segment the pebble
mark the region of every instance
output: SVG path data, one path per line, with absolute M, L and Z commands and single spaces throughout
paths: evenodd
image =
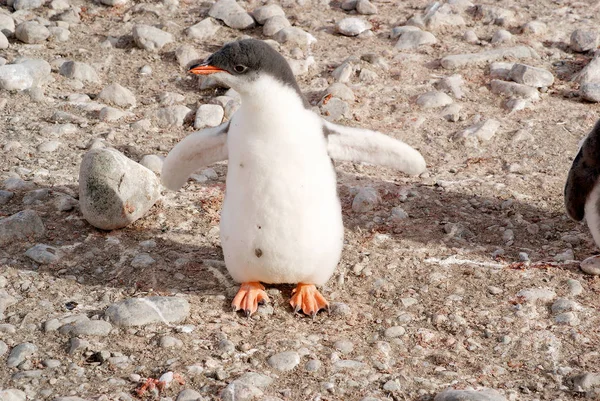
M 71 61 L 67 61 L 62 63 L 59 69 L 59 73 L 64 76 L 71 79 L 76 79 L 80 81 L 87 82 L 99 82 L 99 78 L 94 68 L 88 64 L 81 62 Z
M 377 190 L 371 187 L 365 187 L 360 189 L 353 199 L 352 210 L 357 213 L 364 213 L 372 210 L 380 203 L 380 198 Z
M 394 47 L 399 50 L 415 49 L 421 46 L 426 45 L 431 45 L 437 43 L 437 39 L 432 33 L 424 31 L 419 30 L 417 31 L 409 31 L 402 33 Z
M 403 26 L 394 27 L 391 32 L 390 37 L 391 39 L 395 39 L 399 37 L 403 34 L 407 32 L 417 32 L 422 31 L 421 29 L 415 26 L 407 25 Z
M 99 113 L 99 120 L 105 122 L 112 122 L 117 121 L 124 117 L 132 115 L 115 108 L 106 106 L 102 108 Z
M 69 334 L 73 336 L 99 336 L 103 337 L 109 335 L 112 329 L 112 325 L 108 322 L 103 320 L 89 320 L 85 321 L 81 321 L 73 325 L 66 326 L 69 328 L 64 330 L 63 334 Z M 63 331 L 61 326 L 61 332 Z
M 26 256 L 38 263 L 43 264 L 50 264 L 57 263 L 60 259 L 62 255 L 61 251 L 51 246 L 43 244 L 36 244 L 36 245 L 28 249 L 25 253 Z
M 454 69 L 499 60 L 505 58 L 511 58 L 518 59 L 535 57 L 535 52 L 528 47 L 524 46 L 518 46 L 514 47 L 494 49 L 477 53 L 459 54 L 446 56 L 441 59 L 441 64 L 444 69 Z
M 13 348 L 10 353 L 7 361 L 7 365 L 9 368 L 16 367 L 26 360 L 30 356 L 37 352 L 38 348 L 37 346 L 31 343 L 21 343 Z
M 294 351 L 287 351 L 285 352 L 278 353 L 272 356 L 268 360 L 268 364 L 274 369 L 281 372 L 289 371 L 295 368 L 300 362 L 300 357 L 298 353 Z
M 492 389 L 468 390 L 457 390 L 449 388 L 434 396 L 434 401 L 507 401 L 505 397 L 501 395 L 498 391 Z
M 214 37 L 219 30 L 221 25 L 216 22 L 213 18 L 206 18 L 198 23 L 186 29 L 186 35 L 189 37 L 198 41 L 205 41 L 210 39 Z
M 567 286 L 569 287 L 569 291 L 570 295 L 575 296 L 581 295 L 583 292 L 583 287 L 579 281 L 574 279 L 569 279 L 567 282 Z
M 499 29 L 501 30 L 496 31 L 492 37 L 491 42 L 493 44 L 504 43 L 508 42 L 512 40 L 512 34 L 508 31 L 503 29 Z
M 166 45 L 174 41 L 173 35 L 160 29 L 152 26 L 141 24 L 139 24 L 134 26 L 132 33 L 134 41 L 138 47 L 152 52 L 160 50 Z
M 390 338 L 396 338 L 404 335 L 406 331 L 404 327 L 400 326 L 394 326 L 385 330 L 384 335 L 385 337 Z
M 521 98 L 528 100 L 535 101 L 540 99 L 539 93 L 537 89 L 533 87 L 513 82 L 508 82 L 500 80 L 491 80 L 491 92 L 496 94 L 500 94 L 512 97 Z
M 0 400 L 5 401 L 26 401 L 26 393 L 20 390 L 16 389 L 8 389 L 4 390 L 0 390 Z
M 284 16 L 285 18 L 285 13 L 282 8 L 278 5 L 274 4 L 263 6 L 255 9 L 252 14 L 257 23 L 261 25 L 264 25 L 268 19 L 277 16 Z
M 137 298 L 132 298 L 113 304 L 106 310 L 105 314 L 114 325 L 123 327 L 147 325 L 157 323 L 178 323 L 186 319 L 190 312 L 190 305 L 186 299 L 179 297 L 157 297 Z
M 177 338 L 170 336 L 164 336 L 160 338 L 160 340 L 159 344 L 161 348 L 179 348 L 183 347 L 183 341 Z
M 199 106 L 198 111 L 197 109 L 194 125 L 194 129 L 201 129 L 209 127 L 215 127 L 221 124 L 223 120 L 224 114 L 224 109 L 220 105 L 208 104 L 204 104 Z
M 334 349 L 341 352 L 341 353 L 346 354 L 350 353 L 354 350 L 354 346 L 352 342 L 348 340 L 337 340 L 333 345 Z
M 89 341 L 83 340 L 75 337 L 70 339 L 68 353 L 72 355 L 76 353 L 85 351 L 86 350 L 90 347 Z
M 90 150 L 85 154 L 81 163 L 79 175 L 79 192 L 80 208 L 84 218 L 95 227 L 106 230 L 111 230 L 125 227 L 134 221 L 144 216 L 147 212 L 161 196 L 161 185 L 155 174 L 146 168 L 128 158 L 116 150 L 111 148 Z
M 546 33 L 548 29 L 546 24 L 540 21 L 531 21 L 523 25 L 521 29 L 523 34 L 531 34 L 536 36 L 540 36 L 545 34 Z
M 515 63 L 498 62 L 490 63 L 489 69 L 489 73 L 491 78 L 495 78 L 504 80 L 508 80 L 510 72 L 515 64 Z
M 266 375 L 258 373 L 252 372 L 248 372 L 240 376 L 236 381 L 264 390 L 268 387 L 273 383 L 273 379 Z
M 147 155 L 143 156 L 139 163 L 143 166 L 147 168 L 156 174 L 160 174 L 162 170 L 164 160 L 165 159 L 160 156 L 156 155 Z
M 309 46 L 317 41 L 315 37 L 302 29 L 297 27 L 286 27 L 280 30 L 274 35 L 274 39 L 278 42 L 284 44 L 288 44 L 300 46 Z
M 453 99 L 445 93 L 437 91 L 430 91 L 419 96 L 416 100 L 416 104 L 424 108 L 438 108 L 446 106 L 453 103 Z
M 51 66 L 46 61 L 37 59 L 27 59 L 15 64 L 9 64 L 0 66 L 0 89 L 4 89 L 9 91 L 16 90 L 23 90 L 43 85 L 47 80 L 51 73 Z
M 9 42 L 5 35 L 0 30 L 0 50 L 8 49 L 9 45 Z
M 466 42 L 470 44 L 479 44 L 479 39 L 476 33 L 472 30 L 468 30 L 463 34 L 463 38 L 465 41 Z
M 42 237 L 45 233 L 45 228 L 41 219 L 35 211 L 27 209 L 0 220 L 0 245 L 3 245 L 26 239 L 30 237 L 35 238 Z
M 193 111 L 187 107 L 182 105 L 177 105 L 158 109 L 154 112 L 153 112 L 152 116 L 160 128 L 180 127 L 193 115 Z
M 464 96 L 464 92 L 462 86 L 464 85 L 464 81 L 462 76 L 458 74 L 455 74 L 450 76 L 442 78 L 434 84 L 435 88 L 439 90 L 445 91 L 453 95 L 455 98 L 460 99 Z
M 389 380 L 383 385 L 383 389 L 386 391 L 391 393 L 398 392 L 401 390 L 401 386 L 400 385 L 397 381 L 393 380 Z
M 46 367 L 51 369 L 54 368 L 61 366 L 61 361 L 56 359 L 47 359 L 41 362 Z
M 352 311 L 350 307 L 346 303 L 338 302 L 333 302 L 330 306 L 330 312 L 332 316 L 338 316 L 342 317 L 344 316 L 348 316 L 352 314 Z
M 202 395 L 196 391 L 192 389 L 183 389 L 178 395 L 176 399 L 176 401 L 202 401 L 203 399 Z
M 351 118 L 351 110 L 349 105 L 344 101 L 335 97 L 331 97 L 327 102 L 327 103 L 322 105 L 321 108 L 326 120 L 331 121 L 337 121 L 344 118 Z
M 15 32 L 15 36 L 21 41 L 28 44 L 32 44 L 43 43 L 48 39 L 50 35 L 50 31 L 44 26 L 36 22 L 32 21 L 23 22 L 16 26 Z
M 364 15 L 372 15 L 377 14 L 378 10 L 376 6 L 372 4 L 369 0 L 358 0 L 356 3 L 355 8 L 358 13 Z
M 263 395 L 262 391 L 256 387 L 239 381 L 233 381 L 226 386 L 223 390 L 220 395 L 222 401 L 250 401 L 255 400 Z
M 575 326 L 579 324 L 579 320 L 575 314 L 576 313 L 570 312 L 564 312 L 566 313 L 561 313 L 555 316 L 554 319 L 555 323 L 558 324 L 566 325 Z
M 0 205 L 4 205 L 8 203 L 14 197 L 14 193 L 9 191 L 1 190 L 0 191 Z
M 42 203 L 40 202 L 45 201 L 50 197 L 50 192 L 48 188 L 34 190 L 27 192 L 23 198 L 23 205 L 29 205 L 37 203 Z
M 199 53 L 196 51 L 195 47 L 190 45 L 185 44 L 178 47 L 175 51 L 175 55 L 179 65 L 187 69 L 188 66 L 192 65 L 192 62 L 196 62 L 199 61 L 200 57 Z
M 578 30 L 573 31 L 570 37 L 570 46 L 573 51 L 578 52 L 586 52 L 591 50 L 595 50 L 598 46 L 598 38 L 599 40 L 598 32 L 585 30 L 581 29 L 576 29 Z
M 360 369 L 364 367 L 365 367 L 365 363 L 359 361 L 351 360 L 339 360 L 333 364 L 334 371 L 340 371 L 353 370 Z
M 402 208 L 398 206 L 392 208 L 390 217 L 393 222 L 400 222 L 408 218 L 409 217 L 407 212 Z
M 240 30 L 251 28 L 255 25 L 254 20 L 235 0 L 219 0 L 213 4 L 208 13 L 209 16 L 222 21 L 228 26 L 235 29 L 242 29 Z
M 135 256 L 132 260 L 130 264 L 132 267 L 137 268 L 139 269 L 148 267 L 156 263 L 155 259 L 150 256 L 149 254 L 145 253 L 140 253 Z
M 0 357 L 4 356 L 8 351 L 8 346 L 5 342 L 0 340 Z M 0 311 L 0 317 L 2 317 L 2 311 Z
M 288 27 L 291 27 L 291 24 L 285 16 L 273 16 L 267 20 L 263 26 L 263 30 L 262 31 L 264 36 L 270 37 L 274 35 L 281 30 Z
M 366 31 L 371 29 L 371 24 L 367 21 L 363 19 L 356 17 L 350 17 L 340 20 L 336 25 L 336 31 L 343 35 L 352 37 L 357 36 L 362 33 Z
M 70 36 L 70 32 L 68 29 L 61 27 L 49 27 L 50 36 L 50 40 L 61 42 L 66 42 L 69 40 Z
M 554 291 L 547 289 L 535 288 L 530 289 L 525 289 L 518 292 L 516 296 L 523 299 L 526 302 L 531 303 L 535 303 L 539 301 L 542 302 L 550 302 L 556 297 L 556 293 Z
M 344 62 L 333 71 L 332 75 L 338 82 L 342 83 L 349 82 L 355 70 L 354 66 L 348 62 Z
M 588 258 L 581 262 L 580 267 L 582 271 L 588 274 L 593 275 L 600 275 L 600 255 L 596 255 Z M 0 235 L 0 241 L 1 239 L 1 233 Z
M 596 103 L 600 102 L 600 82 L 596 83 L 588 83 L 581 85 L 580 90 L 580 96 L 585 100 Z
M 114 7 L 118 6 L 122 6 L 128 3 L 129 0 L 99 0 L 100 3 L 108 6 L 112 6 Z
M 576 376 L 572 379 L 573 381 L 573 390 L 577 392 L 584 393 L 594 389 L 600 387 L 600 373 L 585 372 L 583 374 Z
M 515 15 L 514 11 L 495 6 L 489 5 L 477 5 L 474 9 L 474 16 L 479 19 L 485 24 L 493 24 L 497 25 L 504 26 L 508 25 L 515 20 Z
M 102 89 L 102 91 L 98 94 L 97 99 L 104 102 L 121 107 L 136 107 L 136 100 L 135 96 L 133 92 L 117 83 L 113 83 Z
M 544 69 L 521 64 L 514 64 L 509 74 L 509 78 L 518 83 L 537 88 L 551 86 L 554 82 L 554 77 L 552 73 Z
M 32 10 L 37 8 L 42 7 L 42 6 L 44 2 L 41 0 L 14 0 L 13 4 L 13 8 L 17 11 L 22 10 Z
M 5 36 L 9 37 L 13 35 L 15 30 L 15 23 L 13 19 L 9 13 L 6 14 L 2 13 L 0 15 L 0 32 L 2 32 Z
M 348 86 L 343 83 L 338 82 L 332 84 L 326 89 L 324 99 L 327 95 L 331 95 L 331 97 L 335 97 L 348 102 L 355 102 L 355 96 L 352 90 Z
M 574 254 L 572 249 L 568 249 L 563 252 L 556 255 L 555 254 L 554 260 L 559 261 L 566 262 L 575 260 Z
M 600 83 L 600 56 L 596 56 L 577 74 L 575 76 L 573 80 L 578 82 L 583 85 L 590 83 Z M 4 67 L 0 67 L 0 70 Z
M 480 140 L 487 141 L 491 139 L 496 133 L 500 126 L 500 122 L 494 119 L 490 119 L 481 122 L 469 127 L 461 132 L 456 136 L 459 138 L 467 139 L 470 137 L 475 137 Z
M 320 369 L 322 364 L 319 360 L 315 359 L 311 359 L 313 360 L 309 360 L 305 365 L 304 369 L 308 372 L 316 372 Z

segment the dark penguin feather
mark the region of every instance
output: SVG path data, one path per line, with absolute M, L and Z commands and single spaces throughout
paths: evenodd
M 574 160 L 570 169 L 564 191 L 565 204 L 568 215 L 575 220 L 580 221 L 584 218 L 585 210 L 585 204 L 591 192 L 598 181 L 600 174 L 600 119 L 585 140 Z

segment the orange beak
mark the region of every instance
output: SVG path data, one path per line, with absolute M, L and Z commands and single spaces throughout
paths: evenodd
M 207 75 L 219 72 L 226 72 L 225 70 L 209 65 L 202 64 L 198 64 L 193 66 L 187 71 L 189 72 L 198 75 Z

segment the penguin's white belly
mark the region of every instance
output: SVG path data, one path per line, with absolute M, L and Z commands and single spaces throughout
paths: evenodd
M 600 247 L 600 209 L 599 211 L 600 203 L 600 183 L 596 183 L 587 200 L 585 204 L 585 210 L 584 214 L 587 225 L 592 235 L 597 246 Z
M 275 121 L 251 122 L 252 118 L 233 119 L 228 136 L 229 157 L 225 199 L 221 216 L 221 241 L 227 267 L 233 279 L 239 282 L 261 281 L 267 283 L 305 283 L 324 284 L 331 276 L 340 259 L 343 242 L 343 228 L 340 202 L 337 193 L 335 172 L 327 153 L 325 141 L 321 133 L 320 123 L 309 111 L 301 123 Z M 286 132 L 269 132 L 270 128 L 286 126 Z

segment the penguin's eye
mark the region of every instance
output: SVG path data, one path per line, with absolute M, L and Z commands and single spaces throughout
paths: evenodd
M 237 73 L 241 73 L 240 74 L 245 72 L 245 71 L 249 68 L 243 65 L 237 65 L 234 67 L 234 71 Z

